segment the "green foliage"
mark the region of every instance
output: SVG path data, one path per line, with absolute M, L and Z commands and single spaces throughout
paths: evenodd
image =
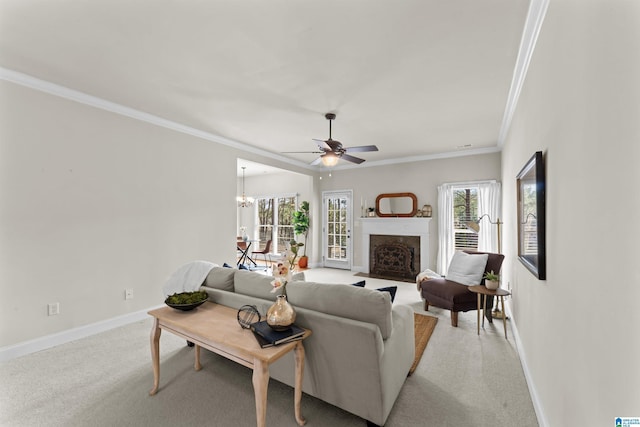
M 195 292 L 188 292 L 176 293 L 168 297 L 165 302 L 169 304 L 191 304 L 199 302 L 208 298 L 207 292 L 203 291 L 197 291 Z
M 454 223 L 456 224 L 456 228 L 464 228 L 463 224 L 466 221 L 473 221 L 477 216 L 478 206 L 477 188 L 466 188 L 464 189 L 455 189 L 453 195 L 454 196 L 453 205 Z
M 297 235 L 303 235 L 305 239 L 305 243 L 297 245 L 305 247 L 303 256 L 306 256 L 306 246 L 309 228 L 310 228 L 309 201 L 303 201 L 300 206 L 300 209 L 292 213 L 292 222 L 294 229 L 294 233 Z M 291 245 L 293 251 L 294 245 L 294 241 L 293 239 Z M 297 255 L 297 246 L 295 252 Z
M 298 251 L 299 247 L 303 247 L 305 245 L 302 243 L 300 243 L 293 239 L 289 241 L 291 252 L 296 256 L 298 255 Z
M 485 273 L 484 277 L 486 280 L 495 281 L 499 281 L 499 275 L 495 274 L 493 270 L 490 272 Z

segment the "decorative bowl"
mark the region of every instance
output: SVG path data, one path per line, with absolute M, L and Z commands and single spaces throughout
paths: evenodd
M 172 308 L 184 311 L 189 311 L 194 309 L 200 305 L 207 301 L 206 299 L 199 302 L 194 303 L 182 304 L 174 304 L 166 302 L 165 303 Z
M 208 300 L 208 296 L 206 292 L 199 291 L 197 292 L 184 292 L 179 294 L 175 294 L 168 296 L 165 300 L 165 304 L 175 309 L 185 311 L 189 311 L 194 309 Z

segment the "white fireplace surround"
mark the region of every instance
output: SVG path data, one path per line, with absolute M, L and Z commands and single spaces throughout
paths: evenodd
M 410 236 L 420 236 L 420 269 L 423 270 L 429 267 L 429 227 L 431 218 L 426 218 L 412 217 L 410 218 L 360 218 L 362 242 L 361 249 L 362 268 L 361 272 L 368 273 L 370 268 L 369 263 L 370 235 L 387 235 Z

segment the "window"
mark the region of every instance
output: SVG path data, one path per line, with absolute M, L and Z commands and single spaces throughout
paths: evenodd
M 470 187 L 468 188 L 453 188 L 453 212 L 455 244 L 455 250 L 463 250 L 467 249 L 478 250 L 478 233 L 465 225 L 470 221 L 476 221 L 478 217 L 478 187 Z
M 289 241 L 294 238 L 294 234 L 292 222 L 292 215 L 295 210 L 296 202 L 296 196 L 275 196 L 266 198 L 258 198 L 256 202 L 258 239 L 263 243 L 272 238 L 272 250 L 278 253 L 284 252 Z
M 444 183 L 438 187 L 438 229 L 439 237 L 437 263 L 437 269 L 440 274 L 446 274 L 449 263 L 456 250 L 477 250 L 491 252 L 495 252 L 500 249 L 495 228 L 499 227 L 501 187 L 500 182 L 492 181 L 478 181 L 462 183 Z M 477 222 L 484 217 L 481 225 Z

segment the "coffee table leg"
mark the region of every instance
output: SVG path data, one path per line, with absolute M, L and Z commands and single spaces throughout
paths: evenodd
M 269 373 L 268 364 L 257 359 L 254 360 L 252 381 L 254 389 L 256 407 L 257 427 L 266 427 L 267 392 L 269 380 Z
M 506 315 L 504 303 L 504 297 L 502 296 L 500 296 L 502 311 L 502 318 L 505 335 L 505 339 L 507 339 L 507 332 L 506 319 Z
M 159 386 L 159 376 L 160 372 L 159 367 L 159 341 L 161 333 L 161 329 L 159 326 L 159 321 L 156 317 L 154 320 L 153 327 L 152 327 L 150 339 L 151 349 L 152 362 L 154 377 L 154 384 L 152 389 L 149 393 L 150 395 L 154 395 L 157 393 Z
M 480 326 L 481 306 L 481 295 L 479 292 L 477 295 L 477 334 L 479 335 L 480 330 Z
M 295 418 L 298 425 L 302 426 L 306 424 L 306 422 L 301 413 L 301 408 L 302 388 L 304 368 L 305 358 L 305 353 L 302 341 L 298 341 L 294 350 L 295 366 L 295 378 L 294 401 Z

